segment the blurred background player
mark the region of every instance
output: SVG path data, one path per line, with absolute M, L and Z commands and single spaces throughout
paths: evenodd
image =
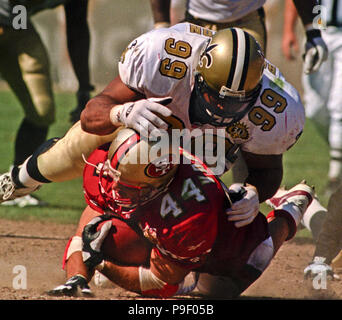
M 86 104 L 90 98 L 90 93 L 95 89 L 90 80 L 89 58 L 90 40 L 90 33 L 87 18 L 88 0 L 68 0 L 64 5 L 66 21 L 66 27 L 68 51 L 77 81 L 78 81 L 78 89 L 76 97 L 77 99 L 77 105 L 75 109 L 70 112 L 70 120 L 73 124 L 80 119 L 80 115 Z
M 319 8 L 320 18 L 316 23 L 329 50 L 329 55 L 327 59 L 316 72 L 309 74 L 304 70 L 302 78 L 303 88 L 304 92 L 303 96 L 306 112 L 306 116 L 313 121 L 317 128 L 329 145 L 330 149 L 330 161 L 328 175 L 328 184 L 326 192 L 328 197 L 339 185 L 342 178 L 342 98 L 340 82 L 342 78 L 342 0 L 320 0 L 321 7 Z M 293 5 L 291 0 L 287 0 L 284 18 L 284 28 L 282 46 L 284 56 L 289 60 L 294 59 L 294 55 L 298 50 L 298 43 L 295 30 L 297 15 L 296 9 Z
M 23 19 L 27 18 L 27 24 L 17 27 L 14 21 L 16 15 L 13 10 L 14 6 L 13 1 L 5 0 L 0 0 L 0 73 L 2 77 L 8 84 L 18 99 L 24 111 L 24 118 L 19 127 L 15 140 L 14 156 L 13 165 L 16 166 L 22 164 L 25 159 L 46 140 L 49 128 L 55 120 L 55 106 L 50 75 L 48 54 L 44 45 L 34 26 L 31 22 L 25 11 Z M 39 205 L 39 200 L 29 195 L 20 199 L 16 199 L 16 203 L 21 202 L 21 206 L 30 205 Z
M 289 191 L 279 202 L 277 208 L 268 215 L 268 224 L 265 216 L 261 213 L 249 224 L 242 228 L 237 228 L 234 220 L 227 218 L 226 210 L 244 201 L 241 197 L 243 190 L 255 187 L 236 184 L 227 189 L 197 157 L 181 151 L 180 160 L 175 165 L 169 162 L 171 154 L 175 157 L 176 149 L 170 154 L 169 148 L 163 148 L 164 152 L 155 159 L 155 153 L 150 153 L 154 143 L 144 140 L 132 129 L 118 129 L 111 145 L 104 146 L 93 152 L 87 160 L 84 175 L 84 191 L 88 206 L 81 217 L 76 236 L 72 238 L 66 249 L 66 260 L 67 282 L 48 292 L 53 295 L 76 295 L 79 287 L 84 294 L 90 294 L 90 289 L 87 283 L 90 279 L 95 267 L 115 283 L 126 289 L 147 296 L 166 298 L 191 290 L 183 287 L 183 280 L 190 271 L 195 271 L 199 277 L 197 287 L 202 294 L 212 297 L 235 298 L 240 294 L 262 274 L 283 242 L 293 237 L 301 217 L 313 197 L 313 190 L 305 184 L 299 184 Z M 148 253 L 141 258 L 136 243 L 131 246 L 130 254 L 117 252 L 120 248 L 118 236 L 124 238 L 117 224 L 118 219 L 126 221 L 128 225 L 140 230 L 141 243 L 148 240 L 152 249 L 150 259 Z M 104 245 L 105 239 L 113 223 L 115 230 Z M 147 161 L 141 162 L 140 154 L 152 155 Z M 182 156 L 191 159 L 190 163 L 182 160 Z M 140 248 L 148 250 L 148 246 L 142 244 Z M 118 259 L 120 254 L 126 261 Z M 94 174 L 94 165 L 98 172 Z M 131 159 L 137 160 L 134 164 Z
M 88 0 L 69 1 L 65 0 L 45 1 L 17 2 L 25 7 L 27 11 L 27 27 L 16 30 L 12 20 L 16 17 L 13 11 L 14 3 L 7 0 L 1 0 L 0 4 L 3 8 L 0 12 L 0 50 L 1 59 L 0 72 L 2 76 L 7 82 L 19 100 L 25 111 L 25 117 L 21 124 L 16 137 L 15 146 L 15 155 L 13 165 L 20 165 L 40 145 L 46 140 L 49 126 L 55 121 L 55 106 L 52 91 L 48 53 L 39 35 L 30 20 L 31 16 L 43 10 L 53 8 L 63 3 L 66 20 L 66 30 L 68 51 L 79 86 L 77 94 L 77 106 L 70 114 L 70 119 L 73 123 L 79 120 L 80 114 L 90 97 L 90 91 L 94 89 L 89 80 L 89 64 L 88 66 L 90 40 L 87 19 L 87 10 Z M 17 205 L 21 207 L 47 204 L 31 194 L 4 203 L 4 205 Z
M 264 52 L 267 53 L 267 35 L 265 21 L 265 11 L 263 7 L 267 0 L 248 0 L 232 1 L 228 0 L 223 2 L 214 0 L 186 0 L 186 10 L 184 16 L 184 20 L 213 30 L 219 30 L 224 28 L 235 27 L 241 28 L 252 35 L 259 43 Z M 312 31 L 312 24 L 315 17 L 313 10 L 314 6 L 317 4 L 316 0 L 294 0 L 294 2 L 306 31 L 307 43 L 305 54 L 305 58 L 308 70 L 313 70 L 319 68 L 320 64 L 326 59 L 327 50 L 321 38 L 319 30 Z M 174 24 L 174 17 L 179 15 L 180 2 L 185 2 L 184 0 L 151 0 L 151 6 L 156 28 L 170 25 L 171 17 Z M 235 182 L 243 182 L 248 174 L 247 168 L 243 158 L 238 152 L 238 159 L 232 169 L 232 177 Z M 309 53 L 309 48 L 316 49 L 315 45 L 321 49 L 317 51 L 319 54 L 315 60 L 309 59 L 312 49 Z M 169 3 L 177 2 L 173 6 Z M 169 9 L 175 7 L 174 11 Z
M 323 224 L 317 241 L 315 250 L 313 255 L 313 259 L 305 269 L 304 272 L 305 277 L 313 277 L 319 274 L 325 273 L 329 280 L 339 278 L 335 273 L 335 271 L 341 271 L 342 265 L 342 208 L 342 186 L 340 186 L 331 196 L 328 203 L 326 218 Z
M 95 89 L 90 80 L 89 58 L 90 40 L 90 32 L 87 19 L 88 7 L 88 0 L 79 0 L 75 1 L 69 0 L 36 0 L 28 3 L 29 14 L 32 15 L 46 9 L 53 8 L 61 4 L 63 4 L 65 15 L 67 48 L 76 79 L 78 83 L 78 90 L 76 95 L 77 105 L 70 113 L 70 120 L 73 124 L 80 119 L 80 115 L 90 97 L 90 92 Z

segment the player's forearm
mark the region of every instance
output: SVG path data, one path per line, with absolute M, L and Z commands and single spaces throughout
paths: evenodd
M 298 16 L 298 14 L 295 6 L 294 5 L 293 0 L 286 0 L 284 10 L 284 28 L 283 26 L 284 33 L 289 33 L 287 32 L 293 33 L 295 28 Z
M 105 261 L 103 267 L 101 271 L 107 278 L 119 286 L 127 290 L 138 293 L 141 293 L 139 278 L 139 268 L 132 266 L 120 266 L 108 261 Z
M 125 289 L 134 292 L 139 293 L 145 296 L 164 298 L 172 297 L 180 288 L 180 284 L 188 272 L 182 268 L 178 268 L 173 272 L 172 270 L 168 270 L 171 265 L 165 264 L 161 265 L 167 268 L 162 270 L 162 273 L 158 272 L 158 268 L 153 267 L 153 260 L 150 261 L 151 268 L 128 266 L 120 266 L 109 261 L 105 261 L 101 263 L 100 267 L 103 274 L 116 284 Z M 174 281 L 168 281 L 169 275 Z
M 86 107 L 81 114 L 81 125 L 83 130 L 89 133 L 99 135 L 104 135 L 111 134 L 117 128 L 112 122 L 110 118 L 110 113 L 113 107 L 114 107 L 118 104 L 109 96 L 103 94 L 99 94 L 93 98 L 87 103 Z
M 313 22 L 315 15 L 313 12 L 313 8 L 318 4 L 316 0 L 293 0 L 293 2 L 295 6 L 303 24 L 305 26 L 311 25 Z
M 275 168 L 273 169 L 266 169 L 250 170 L 249 174 L 246 180 L 247 183 L 254 185 L 257 189 L 259 197 L 259 202 L 261 203 L 268 199 L 272 197 L 280 187 L 283 175 L 283 171 L 279 168 Z

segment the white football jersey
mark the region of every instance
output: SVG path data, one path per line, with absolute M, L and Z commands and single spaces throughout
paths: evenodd
M 122 55 L 119 65 L 119 73 L 122 80 L 127 86 L 144 94 L 147 98 L 154 97 L 173 97 L 172 101 L 168 106 L 172 111 L 174 115 L 182 120 L 186 128 L 193 130 L 198 127 L 191 124 L 189 117 L 189 103 L 194 83 L 194 72 L 199 60 L 201 52 L 206 46 L 209 38 L 214 32 L 188 23 L 182 23 L 169 28 L 153 30 L 132 41 Z M 267 62 L 263 76 L 260 95 L 254 106 L 243 119 L 226 129 L 226 136 L 229 140 L 231 146 L 238 145 L 242 150 L 256 154 L 271 155 L 282 154 L 294 144 L 303 130 L 305 119 L 304 109 L 297 90 L 285 80 L 277 68 Z M 200 129 L 218 129 L 208 125 L 202 125 Z

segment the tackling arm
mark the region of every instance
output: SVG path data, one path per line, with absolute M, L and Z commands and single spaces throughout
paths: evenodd
M 102 136 L 110 134 L 117 128 L 122 125 L 132 128 L 144 135 L 146 135 L 156 129 L 162 129 L 167 130 L 168 126 L 159 116 L 169 117 L 172 113 L 171 110 L 165 106 L 173 100 L 169 97 L 161 98 L 154 98 L 144 99 L 144 95 L 132 90 L 125 85 L 118 76 L 104 90 L 104 91 L 89 101 L 85 109 L 81 115 L 81 121 L 82 129 L 89 133 Z
M 102 92 L 90 100 L 87 104 L 81 115 L 81 125 L 83 130 L 89 133 L 100 135 L 106 135 L 111 133 L 117 128 L 112 122 L 110 118 L 110 113 L 113 107 L 128 102 L 145 98 L 143 95 L 132 90 L 125 85 L 118 76 L 112 81 L 109 84 Z
M 258 155 L 246 152 L 242 152 L 244 158 L 248 167 L 248 171 L 249 173 L 246 182 L 256 187 L 259 195 L 259 202 L 261 203 L 270 198 L 274 195 L 280 186 L 282 180 L 283 174 L 282 155 Z

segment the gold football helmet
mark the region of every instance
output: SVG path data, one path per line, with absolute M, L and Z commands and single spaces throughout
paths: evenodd
M 175 174 L 178 168 L 177 161 L 179 153 L 179 147 L 174 147 L 170 141 L 169 132 L 165 132 L 159 138 L 154 141 L 142 137 L 133 129 L 124 127 L 120 127 L 116 131 L 108 152 L 108 156 L 100 171 L 99 175 L 100 191 L 110 208 L 115 212 L 121 214 L 126 217 L 127 214 L 133 212 L 137 206 L 145 203 L 151 200 L 167 189 Z M 182 125 L 176 118 L 171 116 L 165 119 L 172 128 L 178 128 L 178 124 Z
M 261 87 L 261 83 L 264 67 L 264 56 L 259 44 L 251 35 L 239 28 L 229 28 L 218 31 L 208 42 L 206 47 L 202 53 L 195 74 L 195 87 L 191 99 L 191 112 L 195 119 L 202 123 L 209 123 L 215 126 L 228 126 L 240 120 L 251 108 L 254 104 L 260 92 Z

